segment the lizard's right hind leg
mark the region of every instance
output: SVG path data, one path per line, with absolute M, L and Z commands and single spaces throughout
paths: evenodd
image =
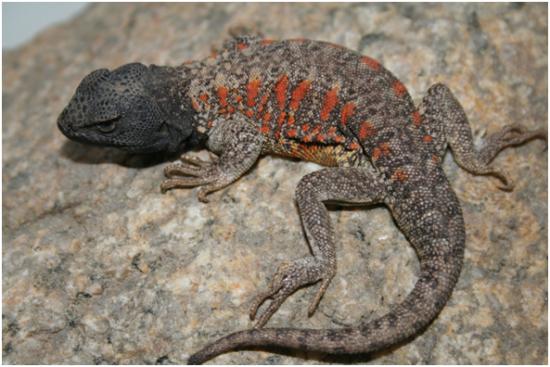
M 500 151 L 508 147 L 519 145 L 534 139 L 547 139 L 547 132 L 543 129 L 529 131 L 517 124 L 513 124 L 488 137 L 483 147 L 477 152 L 474 146 L 471 129 L 465 112 L 448 87 L 442 84 L 434 84 L 428 91 L 422 102 L 422 123 L 432 139 L 435 157 L 441 160 L 448 146 L 449 146 L 458 165 L 470 173 L 478 175 L 491 175 L 496 177 L 504 184 L 499 188 L 508 191 L 514 187 L 504 173 L 490 166 L 490 163 Z

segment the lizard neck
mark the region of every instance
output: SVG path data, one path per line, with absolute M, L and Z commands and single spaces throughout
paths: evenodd
M 149 88 L 152 97 L 154 98 L 165 117 L 165 121 L 170 139 L 170 145 L 168 150 L 172 152 L 181 152 L 185 150 L 201 148 L 205 143 L 207 136 L 198 132 L 196 125 L 196 113 L 193 109 L 188 94 L 189 85 L 191 80 L 189 69 L 184 66 L 175 67 L 151 65 L 149 68 L 151 73 Z

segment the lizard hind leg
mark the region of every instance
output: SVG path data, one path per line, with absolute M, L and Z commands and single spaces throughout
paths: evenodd
M 465 112 L 448 87 L 442 84 L 436 84 L 430 87 L 422 102 L 422 106 L 424 110 L 422 122 L 428 132 L 434 137 L 435 156 L 441 160 L 448 144 L 458 165 L 470 173 L 477 175 L 490 175 L 499 179 L 502 184 L 499 188 L 506 191 L 513 189 L 513 185 L 506 174 L 489 165 L 499 152 L 508 147 L 519 145 L 534 139 L 547 139 L 547 132 L 543 129 L 529 131 L 518 124 L 514 124 L 504 127 L 501 131 L 489 136 L 484 145 L 479 151 L 475 150 L 471 129 Z
M 255 318 L 259 307 L 267 300 L 271 300 L 265 311 L 260 314 L 255 327 L 262 327 L 277 310 L 287 297 L 291 295 L 297 289 L 317 282 L 321 283 L 317 292 L 313 298 L 308 309 L 309 317 L 313 314 L 336 272 L 336 262 L 334 238 L 329 215 L 324 203 L 328 201 L 352 204 L 373 204 L 382 202 L 386 194 L 384 184 L 376 174 L 363 168 L 328 168 L 306 175 L 299 183 L 296 192 L 296 198 L 302 223 L 313 255 L 290 262 L 284 263 L 279 267 L 273 279 L 269 290 L 260 294 L 254 299 L 250 312 L 251 319 Z

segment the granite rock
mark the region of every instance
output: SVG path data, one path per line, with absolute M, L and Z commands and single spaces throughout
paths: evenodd
M 271 38 L 310 38 L 335 42 L 377 58 L 406 85 L 416 102 L 435 81 L 448 84 L 463 105 L 471 121 L 476 142 L 512 121 L 533 129 L 547 125 L 547 9 L 545 4 L 290 4 L 220 3 L 216 4 L 95 4 L 71 21 L 50 28 L 25 45 L 3 54 L 3 341 L 4 364 L 185 363 L 189 354 L 224 334 L 252 326 L 247 316 L 251 298 L 265 288 L 278 263 L 308 254 L 293 199 L 295 186 L 302 176 L 319 166 L 266 156 L 239 182 L 211 196 L 210 205 L 199 203 L 194 190 L 178 190 L 162 195 L 159 189 L 165 157 L 135 156 L 67 141 L 56 128 L 55 120 L 85 73 L 101 67 L 111 68 L 130 62 L 177 65 L 185 60 L 206 57 L 212 46 L 219 46 L 230 32 L 260 32 Z M 453 296 L 439 317 L 422 334 L 402 345 L 370 356 L 338 357 L 300 352 L 238 351 L 218 357 L 214 363 L 300 364 L 304 363 L 449 364 L 547 364 L 547 157 L 543 141 L 504 151 L 494 163 L 508 172 L 517 186 L 510 194 L 498 190 L 492 178 L 475 177 L 459 169 L 448 154 L 443 165 L 463 206 L 467 237 L 465 266 Z M 384 207 L 331 211 L 337 235 L 338 272 L 314 317 L 307 318 L 307 305 L 315 290 L 305 288 L 289 298 L 271 320 L 268 326 L 333 328 L 380 315 L 406 296 L 414 284 L 418 270 L 417 257 Z

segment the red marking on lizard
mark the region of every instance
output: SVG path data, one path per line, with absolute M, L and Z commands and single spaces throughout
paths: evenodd
M 289 107 L 290 107 L 291 110 L 296 111 L 298 108 L 303 98 L 304 98 L 310 87 L 311 83 L 309 80 L 303 80 L 303 81 L 299 83 L 297 87 L 293 90 Z
M 217 90 L 217 94 L 219 99 L 220 106 L 222 107 L 226 107 L 227 105 L 227 99 L 228 91 L 226 87 L 224 86 L 219 86 Z
M 203 93 L 199 95 L 199 99 L 205 103 L 207 103 L 209 98 L 208 94 L 207 93 Z
M 288 120 L 288 124 L 289 126 L 293 126 L 295 122 L 295 119 L 293 114 L 290 114 Z
M 307 124 L 303 124 L 301 129 L 303 133 L 307 133 L 307 132 L 309 129 L 309 125 Z
M 392 88 L 396 96 L 401 97 L 406 93 L 406 87 L 398 80 L 397 80 L 393 83 Z
M 362 123 L 361 124 L 359 131 L 359 139 L 364 141 L 367 137 L 372 136 L 375 134 L 375 130 L 373 125 L 370 122 L 366 121 Z
M 348 118 L 352 116 L 355 108 L 355 104 L 352 102 L 347 102 L 343 107 L 341 113 L 341 123 L 345 126 L 347 122 Z
M 326 93 L 324 99 L 320 116 L 321 121 L 325 121 L 329 118 L 330 114 L 336 105 L 338 101 L 338 87 L 334 87 Z
M 287 136 L 291 138 L 292 138 L 296 137 L 297 133 L 297 130 L 296 129 L 292 129 L 287 131 Z
M 284 73 L 279 79 L 276 84 L 274 88 L 275 94 L 279 109 L 282 110 L 284 109 L 286 102 L 286 97 L 288 85 L 288 76 Z
M 425 135 L 423 138 L 423 142 L 428 143 L 432 142 L 433 139 L 432 136 L 428 135 Z
M 363 56 L 361 59 L 361 62 L 368 66 L 370 68 L 375 71 L 377 71 L 381 68 L 381 64 L 378 61 L 367 56 Z
M 258 117 L 262 113 L 264 109 L 266 104 L 267 104 L 269 97 L 269 93 L 266 93 L 261 97 L 260 102 L 257 108 L 258 110 Z
M 422 118 L 418 110 L 417 110 L 412 113 L 412 121 L 415 126 L 419 127 L 422 121 Z
M 238 43 L 237 45 L 236 43 L 236 48 L 241 51 L 247 48 L 248 48 L 248 44 L 244 43 Z
M 286 117 L 286 112 L 282 111 L 279 115 L 277 121 L 278 126 L 281 127 Z
M 335 137 L 334 140 L 335 142 L 340 144 L 344 142 L 345 142 L 345 138 L 343 136 L 339 135 Z
M 357 150 L 361 147 L 360 146 L 357 142 L 353 142 L 347 146 L 346 149 L 351 150 Z
M 274 41 L 275 40 L 268 39 L 264 39 L 260 41 L 260 44 L 266 46 L 264 45 L 269 45 L 273 43 Z
M 379 146 L 374 148 L 371 155 L 373 160 L 377 161 L 380 157 L 389 155 L 391 151 L 390 147 L 389 147 L 388 143 L 381 143 Z
M 252 107 L 256 104 L 256 98 L 258 94 L 261 82 L 259 79 L 252 79 L 247 85 L 247 106 Z
M 391 178 L 394 180 L 402 182 L 406 181 L 408 179 L 408 175 L 403 169 L 399 168 L 397 169 L 396 169 Z
M 322 134 L 319 134 L 315 135 L 316 140 L 321 143 L 324 143 L 326 139 L 326 135 Z

